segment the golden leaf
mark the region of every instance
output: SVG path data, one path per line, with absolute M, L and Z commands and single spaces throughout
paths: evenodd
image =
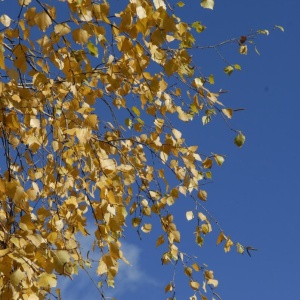
M 31 2 L 31 0 L 17 0 L 19 1 L 19 5 L 22 6 L 28 6 Z
M 73 39 L 75 42 L 76 43 L 83 45 L 87 43 L 89 38 L 89 35 L 87 31 L 81 28 L 78 28 L 73 31 L 72 30 L 72 35 Z
M 224 240 L 226 239 L 223 232 L 220 232 L 219 236 L 218 236 L 216 244 L 218 245 L 219 244 Z
M 199 190 L 198 195 L 197 193 L 198 198 L 202 200 L 202 201 L 206 201 L 207 199 L 207 192 L 203 190 Z
M 17 287 L 20 283 L 22 280 L 26 278 L 26 274 L 19 269 L 18 269 L 12 273 L 10 277 L 10 282 L 11 282 L 13 286 Z
M 185 267 L 184 269 L 184 273 L 188 276 L 190 277 L 192 274 L 192 268 L 188 267 Z
M 152 229 L 152 224 L 144 224 L 141 228 L 141 230 L 145 233 L 150 233 Z
M 202 0 L 201 3 L 201 5 L 203 8 L 212 9 L 214 8 L 214 0 Z
M 201 270 L 201 268 L 197 263 L 193 263 L 192 265 L 193 269 L 197 272 Z
M 9 27 L 11 22 L 11 21 L 10 17 L 4 14 L 0 16 L 0 21 L 4 26 Z
M 191 280 L 190 283 L 191 288 L 195 290 L 198 290 L 200 286 L 200 284 L 196 281 Z
M 52 24 L 52 21 L 48 14 L 44 11 L 35 15 L 34 20 L 37 26 L 44 32 L 45 32 L 48 27 Z
M 63 23 L 55 25 L 54 30 L 55 33 L 60 36 L 64 36 L 71 32 L 71 30 L 70 26 L 66 23 Z
M 215 154 L 213 155 L 215 160 L 219 167 L 220 166 L 224 163 L 225 160 L 223 155 L 219 155 Z
M 202 163 L 202 166 L 207 169 L 210 169 L 212 167 L 213 163 L 213 162 L 210 158 L 206 158 Z
M 233 110 L 229 108 L 226 108 L 222 109 L 223 114 L 228 118 L 231 119 L 233 115 Z
M 44 272 L 39 276 L 38 283 L 41 288 L 46 288 L 44 289 L 48 290 L 56 286 L 57 283 L 56 276 L 55 274 L 49 274 Z
M 164 237 L 162 234 L 161 236 L 159 236 L 156 242 L 156 247 L 160 246 L 161 245 L 165 242 Z
M 192 211 L 187 211 L 186 213 L 186 217 L 188 221 L 192 220 L 194 217 L 194 215 Z

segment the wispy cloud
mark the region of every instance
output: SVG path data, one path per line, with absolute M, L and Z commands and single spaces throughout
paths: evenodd
M 119 267 L 119 272 L 116 278 L 116 288 L 109 292 L 110 296 L 121 296 L 122 294 L 135 291 L 146 285 L 149 286 L 155 287 L 159 285 L 159 282 L 144 271 L 141 266 L 141 257 L 142 249 L 133 244 L 128 243 L 126 242 L 122 242 L 122 246 L 121 248 L 125 258 L 129 261 L 130 265 L 127 264 L 122 261 Z
M 134 292 L 144 287 L 147 288 L 156 287 L 160 285 L 158 281 L 150 276 L 142 267 L 142 261 L 141 257 L 142 253 L 142 249 L 135 245 L 122 240 L 121 249 L 125 258 L 129 261 L 129 265 L 119 260 L 119 271 L 115 281 L 115 288 L 107 288 L 105 292 L 107 299 L 114 297 L 122 297 Z M 79 273 L 77 276 L 73 276 L 73 280 L 67 277 L 66 278 L 60 277 L 58 281 L 62 296 L 63 299 L 82 300 L 87 299 L 91 300 L 96 299 L 101 299 L 99 292 L 94 284 L 98 283 L 100 278 L 96 274 L 97 265 L 93 263 L 93 268 L 87 269 L 88 274 L 83 270 L 79 269 Z M 81 245 L 83 256 L 90 249 L 93 242 L 93 231 L 91 227 L 90 229 L 91 236 L 85 237 L 78 237 Z M 97 252 L 90 255 L 94 258 L 101 253 Z

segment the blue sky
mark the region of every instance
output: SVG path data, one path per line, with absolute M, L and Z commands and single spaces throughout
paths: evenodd
M 182 19 L 188 18 L 188 21 L 201 21 L 208 29 L 198 37 L 201 45 L 209 45 L 259 29 L 272 29 L 274 25 L 282 25 L 285 29 L 284 34 L 280 30 L 272 31 L 268 37 L 262 36 L 256 41 L 260 56 L 251 49 L 246 57 L 238 55 L 238 46 L 232 45 L 219 49 L 231 63 L 239 63 L 242 67 L 242 72 L 235 72 L 229 77 L 221 71 L 226 66 L 214 50 L 200 50 L 194 55 L 205 73 L 215 73 L 215 89 L 230 90 L 220 100 L 230 107 L 242 107 L 247 109 L 235 114 L 231 124 L 246 135 L 246 144 L 240 149 L 233 144 L 233 135 L 224 123 L 216 121 L 203 127 L 200 122 L 194 122 L 182 127 L 189 143 L 199 145 L 200 151 L 208 153 L 212 152 L 226 155 L 227 159 L 222 167 L 213 169 L 214 183 L 207 186 L 208 202 L 206 206 L 235 241 L 258 248 L 251 258 L 246 255 L 238 255 L 234 249 L 229 253 L 225 254 L 221 246 L 215 247 L 215 236 L 209 237 L 203 249 L 192 243 L 187 243 L 190 252 L 199 257 L 200 261 L 206 262 L 215 272 L 215 276 L 219 281 L 218 293 L 223 300 L 282 299 L 300 299 L 300 291 L 297 287 L 300 276 L 300 243 L 299 239 L 300 219 L 300 186 L 299 182 L 300 158 L 300 113 L 300 58 L 299 54 L 300 20 L 300 2 L 296 0 L 277 1 L 265 0 L 256 1 L 216 0 L 214 11 L 200 9 L 199 0 L 187 3 L 182 10 Z M 156 234 L 145 235 L 141 242 L 135 232 L 127 230 L 123 251 L 133 266 L 122 266 L 118 277 L 119 287 L 114 291 L 107 292 L 118 299 L 167 299 L 163 287 L 172 279 L 172 267 L 161 267 L 160 256 L 163 249 L 155 248 Z M 99 299 L 99 295 L 86 275 L 82 274 L 70 282 L 68 278 L 61 283 L 62 295 L 67 299 Z M 177 218 L 182 221 L 182 235 L 192 236 L 193 227 L 186 223 L 185 212 L 189 204 L 183 197 L 178 204 Z M 187 277 L 177 271 L 177 299 L 188 299 L 192 294 L 188 285 Z M 115 6 L 122 1 L 109 1 Z M 11 1 L 4 0 L 0 7 L 6 4 Z M 192 131 L 188 126 L 194 126 Z

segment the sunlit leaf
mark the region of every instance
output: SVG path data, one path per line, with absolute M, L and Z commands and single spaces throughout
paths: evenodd
M 198 290 L 200 286 L 200 284 L 196 281 L 191 280 L 190 283 L 191 288 L 195 290 Z
M 261 34 L 269 35 L 269 31 L 267 30 L 259 30 L 257 31 L 260 35 Z
M 180 1 L 176 3 L 177 6 L 182 7 L 186 4 L 185 3 L 181 1 Z
M 239 52 L 240 54 L 247 55 L 248 51 L 247 45 L 240 45 Z
M 282 26 L 276 25 L 274 26 L 277 28 L 278 28 L 283 32 L 284 32 L 284 28 Z
M 202 200 L 202 201 L 206 201 L 207 199 L 207 192 L 203 190 L 199 190 L 198 195 L 197 193 L 198 198 Z
M 52 21 L 49 15 L 44 11 L 40 12 L 41 13 L 36 14 L 35 19 L 34 17 L 35 22 L 40 29 L 44 32 L 45 32 L 48 27 L 52 24 Z
M 188 267 L 185 267 L 184 269 L 184 273 L 188 276 L 190 277 L 191 276 L 193 271 L 192 272 L 192 268 Z
M 4 26 L 9 27 L 11 23 L 11 21 L 10 17 L 4 14 L 0 16 L 0 21 Z
M 165 242 L 164 237 L 162 234 L 157 240 L 156 243 L 156 247 L 160 246 L 161 245 Z
M 224 240 L 225 240 L 225 237 L 223 232 L 220 232 L 219 236 L 218 236 L 216 244 L 218 245 L 219 244 Z
M 152 229 L 152 224 L 144 224 L 141 228 L 141 230 L 145 233 L 150 233 Z
M 186 217 L 188 221 L 192 220 L 194 217 L 194 215 L 192 211 L 187 211 L 186 213 Z
M 224 163 L 225 159 L 223 155 L 220 155 L 214 154 L 214 158 L 217 164 L 220 166 Z
M 214 76 L 215 75 L 211 74 L 208 79 L 210 84 L 214 84 Z
M 244 247 L 239 243 L 236 244 L 237 250 L 237 251 L 239 254 L 243 254 L 244 252 Z
M 39 276 L 38 283 L 42 288 L 49 289 L 55 287 L 57 283 L 56 276 L 53 274 L 43 273 Z
M 233 110 L 229 108 L 226 108 L 222 109 L 223 114 L 228 118 L 231 119 L 233 115 Z
M 203 8 L 212 9 L 214 8 L 214 0 L 202 0 L 201 3 L 201 5 Z
M 215 289 L 218 285 L 218 280 L 214 279 L 209 279 L 207 282 L 207 284 L 212 285 Z
M 71 30 L 70 26 L 66 23 L 63 23 L 55 25 L 54 30 L 54 32 L 60 36 L 62 36 L 66 35 L 71 32 Z
M 229 65 L 230 66 L 228 66 L 224 68 L 224 72 L 228 75 L 231 75 L 232 71 L 233 73 L 234 68 L 233 67 Z
M 206 27 L 203 25 L 198 21 L 192 23 L 192 27 L 196 29 L 195 30 L 199 33 L 204 31 Z

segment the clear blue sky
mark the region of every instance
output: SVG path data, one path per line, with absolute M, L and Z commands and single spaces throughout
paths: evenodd
M 242 149 L 238 149 L 233 143 L 233 136 L 224 123 L 213 122 L 203 127 L 199 122 L 191 123 L 193 130 L 183 127 L 189 143 L 199 145 L 201 152 L 211 152 L 225 154 L 227 158 L 222 168 L 213 168 L 214 183 L 206 187 L 209 194 L 207 207 L 233 239 L 245 245 L 251 245 L 259 249 L 251 258 L 246 255 L 238 255 L 234 248 L 226 255 L 221 246 L 215 247 L 215 235 L 208 239 L 203 249 L 194 244 L 188 244 L 189 250 L 215 270 L 215 277 L 221 281 L 217 290 L 223 300 L 284 299 L 300 299 L 300 291 L 298 287 L 300 276 L 300 241 L 299 237 L 300 221 L 299 215 L 300 209 L 300 133 L 300 84 L 300 57 L 299 53 L 300 21 L 300 2 L 296 0 L 277 1 L 265 0 L 256 1 L 224 0 L 216 0 L 214 11 L 203 10 L 199 5 L 200 1 L 188 1 L 182 10 L 182 20 L 195 21 L 200 20 L 208 29 L 198 37 L 201 45 L 209 45 L 259 29 L 270 29 L 275 25 L 282 25 L 285 29 L 284 34 L 279 30 L 271 31 L 269 37 L 261 36 L 257 41 L 257 47 L 261 55 L 256 55 L 253 49 L 249 49 L 249 55 L 245 57 L 238 54 L 238 47 L 233 45 L 219 49 L 231 63 L 239 63 L 242 67 L 242 72 L 235 72 L 229 77 L 221 72 L 225 66 L 214 50 L 199 50 L 196 58 L 205 73 L 215 73 L 215 90 L 223 89 L 231 91 L 220 99 L 229 107 L 242 107 L 247 109 L 235 114 L 232 124 L 246 135 L 246 142 Z M 145 300 L 166 299 L 164 287 L 172 277 L 172 268 L 161 267 L 160 258 L 162 248 L 155 249 L 156 234 L 150 234 L 141 241 L 135 233 L 126 231 L 127 238 L 124 250 L 133 266 L 121 268 L 119 279 L 119 290 L 110 293 L 120 299 L 141 299 Z M 90 282 L 87 276 L 83 274 L 71 282 L 64 281 L 62 285 L 65 299 L 79 300 L 86 299 L 99 299 L 99 295 Z M 177 299 L 188 299 L 192 294 L 187 283 L 187 278 L 178 270 L 177 277 Z M 182 210 L 182 220 L 185 224 L 181 229 L 183 236 L 192 235 L 192 227 L 185 222 L 186 199 L 182 198 L 178 204 L 178 215 Z M 0 15 L 5 12 L 4 7 L 13 1 L 5 0 L 0 3 Z M 110 1 L 111 5 L 120 5 L 122 1 Z

